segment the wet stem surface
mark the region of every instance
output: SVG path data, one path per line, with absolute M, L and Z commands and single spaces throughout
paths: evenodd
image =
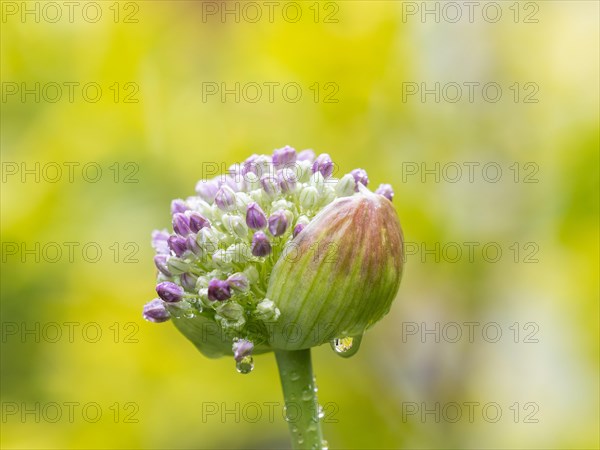
M 313 375 L 310 349 L 292 351 L 278 350 L 275 354 L 279 370 L 286 408 L 286 418 L 288 422 L 293 449 L 327 449 L 327 444 L 323 439 L 320 421 L 322 415 L 317 398 L 316 380 Z

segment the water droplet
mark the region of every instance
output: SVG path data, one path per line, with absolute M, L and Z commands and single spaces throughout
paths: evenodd
M 359 336 L 349 337 L 337 338 L 331 341 L 331 346 L 335 353 L 342 357 L 350 357 L 357 353 L 359 349 L 362 338 L 362 335 L 357 335 Z
M 325 416 L 325 414 L 322 406 L 320 404 L 318 407 L 318 418 L 321 419 Z
M 313 395 L 309 387 L 308 389 L 304 389 L 302 393 L 302 400 L 307 402 L 312 400 L 313 399 Z
M 321 445 L 321 449 L 324 450 L 328 450 L 328 442 L 326 440 L 322 440 Z
M 300 446 L 301 445 L 304 443 L 304 439 L 300 433 L 297 438 L 297 442 Z
M 203 312 L 203 307 L 201 303 L 198 299 L 190 299 L 188 301 L 192 307 L 196 309 L 198 311 L 195 311 L 199 314 Z
M 171 306 L 170 304 L 168 308 L 168 309 L 172 317 L 176 319 L 180 319 L 183 315 L 183 311 L 182 310 L 179 306 L 175 305 Z
M 284 417 L 286 422 L 290 422 L 291 420 L 288 414 L 288 406 L 286 405 L 284 405 Z M 293 431 L 295 427 L 293 428 L 292 429 L 292 433 Z
M 307 429 L 309 432 L 313 432 L 317 430 L 316 424 L 312 423 L 307 427 Z
M 246 356 L 243 358 L 238 362 L 236 362 L 236 368 L 239 373 L 246 374 L 250 373 L 253 370 L 254 366 L 253 360 L 252 356 Z
M 338 338 L 334 339 L 332 343 L 333 347 L 334 350 L 339 353 L 343 353 L 351 349 L 353 345 L 353 338 L 351 337 L 347 337 L 343 338 Z
M 183 301 L 176 304 L 172 304 L 168 306 L 169 311 L 174 318 L 179 319 L 183 318 L 190 319 L 196 317 L 196 312 L 192 304 L 186 301 Z
M 297 381 L 300 377 L 300 376 L 296 371 L 292 371 L 290 375 L 290 379 L 293 381 Z

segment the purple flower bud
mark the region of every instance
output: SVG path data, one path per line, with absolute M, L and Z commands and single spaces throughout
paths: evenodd
M 212 301 L 223 301 L 228 299 L 231 297 L 231 293 L 229 284 L 225 281 L 214 278 L 208 282 L 208 299 Z
M 174 213 L 172 221 L 174 231 L 181 236 L 186 236 L 191 233 L 189 218 L 185 214 L 181 213 Z
M 190 292 L 194 292 L 196 291 L 196 287 L 197 277 L 194 275 L 190 273 L 187 272 L 180 275 L 180 281 L 181 285 L 186 291 Z
M 276 169 L 281 168 L 287 165 L 292 165 L 296 160 L 296 153 L 295 149 L 289 146 L 285 146 L 285 147 L 275 150 L 272 157 L 272 162 Z
M 303 224 L 297 224 L 294 229 L 293 232 L 293 238 L 294 238 L 304 229 L 305 225 Z
M 167 263 L 168 256 L 164 254 L 158 254 L 160 255 L 155 255 L 154 260 L 155 265 L 158 270 L 166 276 L 169 277 L 173 276 L 171 272 L 170 272 L 168 268 Z
M 381 184 L 377 190 L 374 192 L 387 198 L 388 200 L 393 201 L 394 193 L 394 192 L 391 185 L 389 184 Z
M 185 203 L 182 199 L 176 199 L 171 202 L 171 214 L 180 213 L 182 213 L 189 209 L 188 208 Z
M 236 201 L 235 192 L 229 186 L 223 185 L 219 189 L 215 197 L 215 202 L 220 209 L 226 211 L 230 211 L 236 209 Z
M 152 246 L 158 254 L 169 254 L 170 250 L 167 241 L 169 235 L 166 231 L 154 230 L 152 233 Z
M 160 298 L 166 302 L 172 303 L 179 302 L 182 298 L 184 291 L 182 287 L 174 283 L 166 281 L 159 283 L 156 287 L 156 291 Z
M 254 233 L 251 247 L 251 251 L 254 256 L 261 257 L 266 256 L 271 253 L 271 246 L 269 241 L 266 236 L 263 232 L 259 231 L 259 232 Z
M 165 306 L 162 300 L 157 298 L 144 305 L 143 310 L 143 318 L 148 321 L 156 323 L 160 323 L 169 320 L 170 315 Z
M 276 179 L 269 175 L 264 175 L 260 180 L 261 186 L 265 193 L 270 196 L 274 196 L 279 193 L 279 187 Z
M 268 228 L 270 232 L 273 236 L 280 236 L 284 234 L 289 225 L 287 217 L 283 210 L 278 210 L 271 215 L 268 220 Z
M 287 193 L 295 191 L 296 189 L 298 178 L 294 170 L 290 169 L 284 169 L 278 172 L 277 177 L 278 184 L 280 188 L 283 193 Z
M 254 229 L 261 229 L 265 227 L 267 222 L 267 219 L 265 214 L 258 204 L 253 202 L 248 205 L 246 216 L 246 223 L 249 228 Z
M 360 169 L 354 169 L 354 170 L 350 172 L 354 179 L 356 184 L 355 188 L 355 192 L 358 192 L 358 184 L 360 183 L 364 185 L 365 186 L 367 186 L 369 181 L 367 174 L 365 170 L 358 168 Z
M 333 163 L 329 155 L 324 153 L 318 156 L 315 160 L 312 167 L 312 173 L 320 172 L 323 177 L 327 178 L 331 176 L 333 171 Z
M 302 150 L 297 156 L 297 161 L 306 161 L 313 162 L 315 158 L 315 154 L 313 150 L 311 149 L 305 149 L 307 150 Z
M 171 235 L 168 239 L 168 243 L 169 247 L 174 254 L 178 257 L 182 255 L 187 249 L 187 243 L 186 238 L 176 235 Z
M 191 231 L 195 233 L 199 232 L 203 228 L 210 227 L 210 221 L 200 214 L 201 213 L 193 212 L 189 214 L 189 224 Z
M 258 155 L 257 154 L 253 154 L 244 161 L 241 166 L 241 171 L 240 171 L 242 175 L 246 175 L 248 173 L 252 173 L 256 174 L 257 172 L 257 165 L 255 162 L 258 157 Z
M 219 188 L 218 183 L 213 180 L 208 181 L 204 180 L 200 180 L 196 185 L 195 189 L 197 193 L 202 199 L 210 204 L 214 202 L 216 194 Z
M 238 272 L 239 273 L 235 273 L 228 277 L 227 281 L 230 287 L 241 292 L 247 292 L 249 288 L 249 281 L 246 275 L 242 273 Z
M 243 358 L 251 355 L 254 348 L 254 344 L 247 340 L 243 339 L 239 339 L 234 342 L 232 348 L 236 362 L 241 362 Z

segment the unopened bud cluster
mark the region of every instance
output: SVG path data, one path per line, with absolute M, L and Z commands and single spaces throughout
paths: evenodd
M 359 190 L 359 184 L 366 186 L 369 182 L 366 171 L 357 169 L 339 179 L 332 177 L 334 165 L 329 155 L 323 154 L 316 156 L 312 150 L 297 151 L 288 146 L 274 151 L 272 155 L 253 155 L 242 163 L 231 166 L 228 173 L 209 180 L 200 180 L 196 186 L 196 194 L 185 199 L 176 199 L 171 203 L 172 231 L 156 230 L 152 236 L 152 244 L 156 252 L 154 260 L 158 272 L 157 297 L 144 307 L 144 319 L 154 322 L 163 322 L 173 318 L 175 324 L 207 356 L 233 354 L 238 362 L 245 360 L 252 354 L 270 350 L 266 329 L 266 325 L 277 321 L 281 314 L 276 299 L 266 296 L 273 267 L 289 243 L 302 233 L 317 213 L 337 198 L 355 195 Z M 192 336 L 205 321 L 217 323 L 223 330 L 229 341 L 210 342 Z M 393 193 L 389 185 L 381 185 L 377 192 L 392 201 Z

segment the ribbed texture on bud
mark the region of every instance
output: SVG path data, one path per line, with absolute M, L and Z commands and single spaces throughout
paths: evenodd
M 298 178 L 296 174 L 292 169 L 287 168 L 278 172 L 277 177 L 279 187 L 283 193 L 287 194 L 296 191 Z
M 185 203 L 182 199 L 176 199 L 171 202 L 171 212 L 172 214 L 185 212 L 188 208 Z
M 192 232 L 196 233 L 203 228 L 210 227 L 210 221 L 200 214 L 196 212 L 192 212 L 189 216 L 189 225 Z
M 172 303 L 179 302 L 182 298 L 184 291 L 182 287 L 174 283 L 170 282 L 160 282 L 156 287 L 156 291 L 160 298 L 166 302 Z
M 208 285 L 208 299 L 212 301 L 222 301 L 226 300 L 231 297 L 230 287 L 227 281 L 220 280 L 216 279 L 211 279 Z
M 271 246 L 269 240 L 263 232 L 256 232 L 254 235 L 252 240 L 251 251 L 254 256 L 261 257 L 269 255 L 271 252 Z
M 226 185 L 222 185 L 219 189 L 216 194 L 215 198 L 215 202 L 219 209 L 226 211 L 232 211 L 236 206 L 236 202 L 235 193 L 233 189 Z
M 181 213 L 175 213 L 172 219 L 173 231 L 181 236 L 186 236 L 191 233 L 189 218 L 185 214 Z
M 283 210 L 278 210 L 271 215 L 268 220 L 268 228 L 270 233 L 275 237 L 283 235 L 286 231 L 289 223 L 285 213 Z
M 399 287 L 403 265 L 403 239 L 400 224 L 392 204 L 385 198 L 363 189 L 359 193 L 349 197 L 337 199 L 321 211 L 294 240 L 299 252 L 298 258 L 280 258 L 274 267 L 266 297 L 274 299 L 281 313 L 270 343 L 276 348 L 291 350 L 306 348 L 327 342 L 334 338 L 362 334 L 364 330 L 379 320 L 387 313 Z M 301 334 L 292 340 L 286 330 L 295 326 Z
M 287 165 L 293 165 L 296 161 L 296 157 L 297 157 L 295 149 L 289 146 L 286 146 L 282 148 L 275 150 L 272 157 L 272 162 L 275 168 L 278 169 L 283 167 Z
M 247 292 L 249 288 L 249 281 L 246 275 L 242 273 L 235 273 L 228 277 L 227 282 L 230 287 L 240 292 Z
M 272 197 L 278 194 L 280 190 L 279 186 L 275 177 L 269 175 L 265 175 L 260 178 L 260 183 L 263 190 L 267 195 Z
M 164 322 L 170 319 L 170 314 L 166 309 L 164 303 L 161 299 L 154 299 L 146 304 L 143 308 L 143 318 L 148 321 L 156 323 Z
M 169 247 L 173 253 L 177 256 L 182 256 L 187 249 L 187 241 L 184 237 L 176 235 L 170 235 L 167 241 Z
M 331 176 L 333 171 L 333 163 L 330 156 L 324 153 L 319 155 L 315 160 L 313 164 L 312 169 L 313 173 L 320 172 L 325 179 Z
M 246 223 L 249 228 L 257 230 L 265 227 L 267 223 L 267 219 L 265 214 L 261 208 L 257 203 L 253 202 L 248 205 L 246 216 Z
M 293 232 L 293 238 L 295 238 L 305 227 L 305 225 L 300 223 L 295 226 Z

